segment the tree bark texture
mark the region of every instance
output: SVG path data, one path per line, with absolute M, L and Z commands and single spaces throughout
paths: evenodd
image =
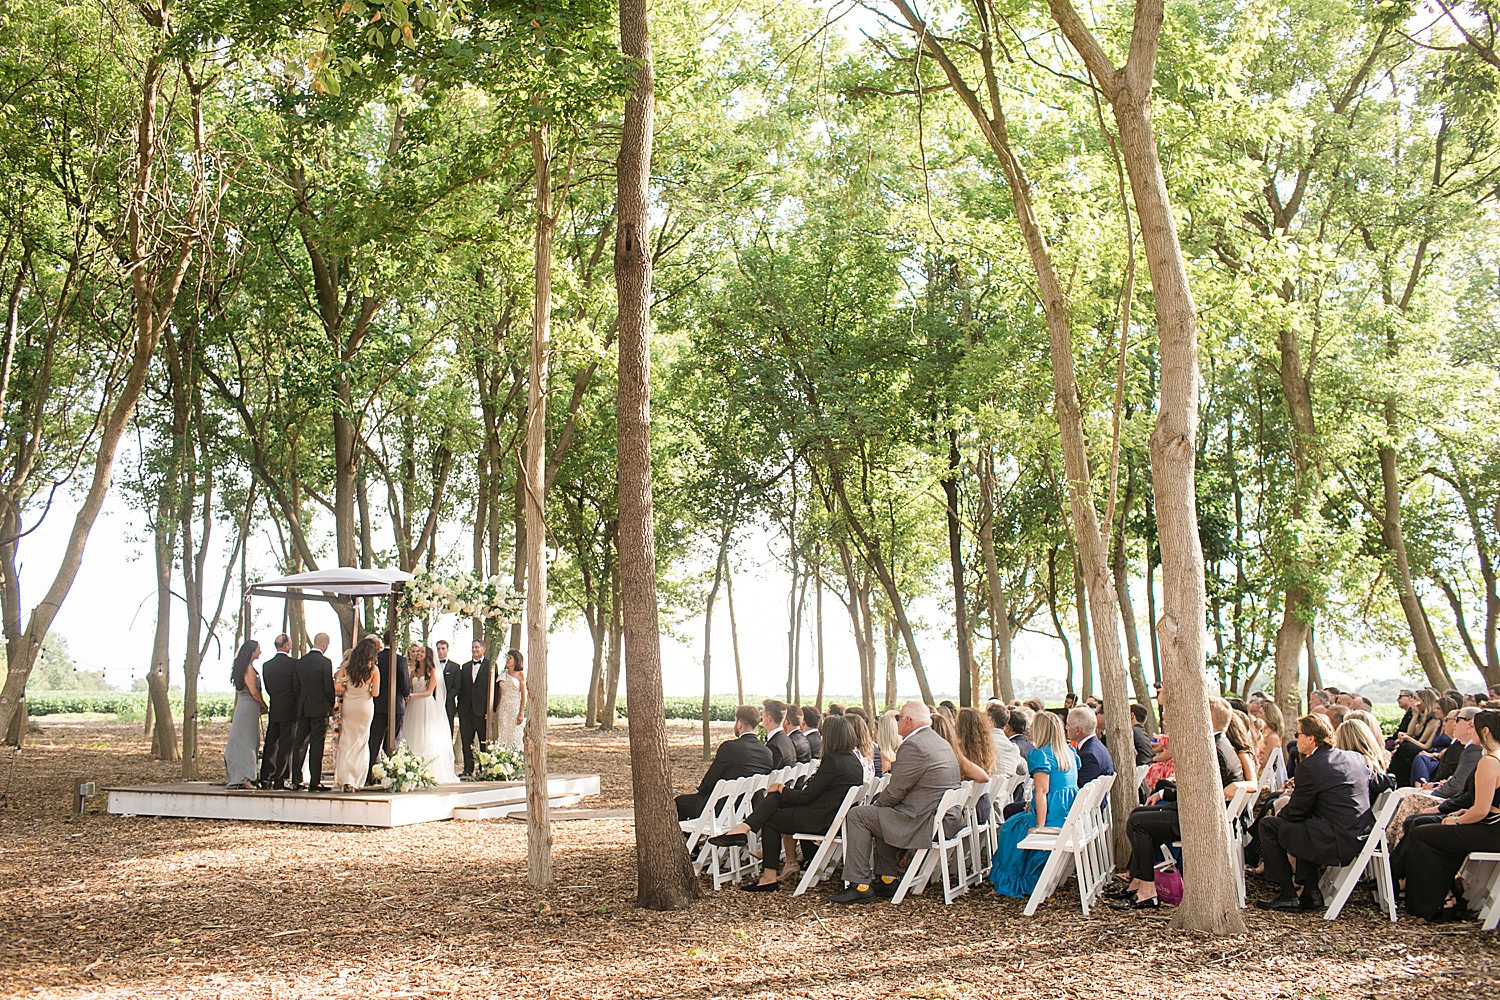
M 957 443 L 957 431 L 950 429 L 947 434 L 948 454 L 948 474 L 943 483 L 946 505 L 946 517 L 955 612 L 955 624 L 959 665 L 959 704 L 966 707 L 974 705 L 975 695 L 971 683 L 973 653 L 965 585 L 965 572 L 961 528 L 958 509 L 959 500 L 958 481 L 961 459 Z

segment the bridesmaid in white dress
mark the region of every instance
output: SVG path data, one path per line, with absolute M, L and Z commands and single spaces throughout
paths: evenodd
M 407 703 L 403 733 L 403 740 L 413 753 L 427 761 L 437 784 L 453 784 L 459 781 L 454 772 L 454 758 L 452 732 L 445 708 L 446 692 L 441 671 L 435 669 L 435 659 L 430 650 L 414 642 L 410 647 L 407 658 L 411 672 L 411 691 Z
M 496 712 L 498 735 L 496 742 L 502 746 L 509 746 L 519 750 L 523 745 L 523 728 L 526 692 L 523 654 L 518 650 L 512 649 L 506 653 L 505 666 L 497 680 L 500 685 L 499 704 Z
M 363 787 L 370 765 L 369 733 L 373 719 L 373 699 L 379 694 L 380 674 L 375 668 L 379 645 L 374 637 L 367 637 L 357 645 L 344 668 L 335 677 L 335 689 L 342 697 L 340 737 L 335 757 L 334 790 L 354 793 Z

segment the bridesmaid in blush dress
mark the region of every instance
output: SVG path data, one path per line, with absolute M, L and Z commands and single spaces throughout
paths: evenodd
M 249 790 L 257 779 L 259 769 L 257 759 L 260 742 L 260 717 L 268 711 L 253 662 L 261 655 L 260 645 L 252 639 L 242 644 L 234 659 L 231 674 L 232 683 L 237 693 L 232 718 L 230 731 L 224 752 L 226 775 L 225 784 L 228 789 Z
M 369 732 L 374 713 L 373 700 L 379 693 L 380 676 L 375 667 L 379 645 L 374 637 L 367 637 L 356 646 L 347 665 L 335 678 L 335 689 L 342 697 L 340 737 L 335 756 L 334 790 L 354 793 L 363 787 L 370 765 Z

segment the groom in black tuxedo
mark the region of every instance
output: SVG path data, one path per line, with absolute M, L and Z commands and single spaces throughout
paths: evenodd
M 381 649 L 377 656 L 377 667 L 380 673 L 380 692 L 373 703 L 374 715 L 371 725 L 369 741 L 371 771 L 367 773 L 366 785 L 374 784 L 373 765 L 378 762 L 380 754 L 385 751 L 385 742 L 389 709 L 387 699 L 391 693 L 391 648 Z M 391 741 L 393 745 L 399 743 L 407 700 L 410 694 L 410 679 L 405 656 L 396 655 L 395 724 Z
M 491 689 L 491 662 L 486 655 L 486 645 L 476 639 L 472 644 L 472 659 L 463 665 L 459 670 L 457 708 L 464 761 L 463 776 L 472 776 L 474 771 L 474 744 L 477 738 L 482 744 L 486 733 L 486 695 Z M 500 686 L 495 683 L 491 709 L 499 707 Z
M 275 638 L 276 654 L 262 666 L 262 675 L 265 692 L 270 701 L 267 726 L 260 772 L 260 784 L 280 790 L 285 789 L 290 770 L 298 711 L 295 689 L 295 661 L 290 657 L 291 639 L 283 633 Z
M 297 790 L 306 761 L 309 775 L 308 791 L 327 791 L 321 780 L 328 720 L 333 711 L 335 700 L 332 663 L 325 654 L 331 638 L 325 633 L 318 633 L 314 639 L 312 649 L 296 663 L 294 678 L 298 697 L 298 715 L 292 759 L 292 789 Z
M 445 707 L 449 724 L 450 740 L 453 725 L 458 713 L 458 702 L 462 665 L 449 658 L 449 643 L 445 640 L 439 640 L 436 644 L 437 667 L 441 672 L 443 678 L 446 697 Z

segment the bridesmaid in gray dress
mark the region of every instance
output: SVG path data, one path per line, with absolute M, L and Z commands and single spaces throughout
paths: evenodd
M 260 745 L 260 718 L 267 710 L 258 675 L 253 663 L 262 655 L 260 645 L 253 640 L 247 640 L 240 648 L 234 660 L 231 675 L 232 682 L 237 693 L 228 740 L 225 747 L 226 787 L 232 789 L 250 789 L 258 776 L 258 752 Z

